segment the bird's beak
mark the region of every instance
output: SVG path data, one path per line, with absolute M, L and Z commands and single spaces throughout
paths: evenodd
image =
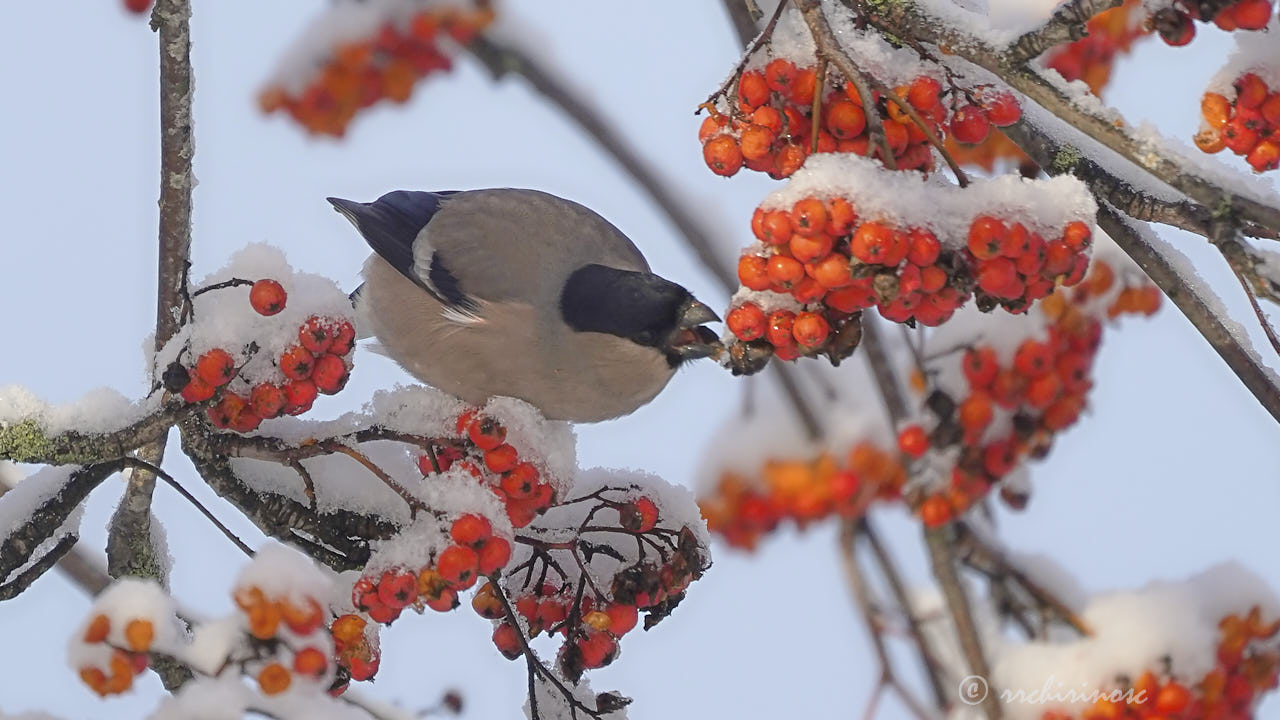
M 701 325 L 710 322 L 720 322 L 719 317 L 706 305 L 690 297 L 681 307 L 678 312 L 676 329 L 667 343 L 668 348 L 683 361 L 693 360 L 708 357 L 717 356 L 723 352 L 724 348 L 715 332 Z

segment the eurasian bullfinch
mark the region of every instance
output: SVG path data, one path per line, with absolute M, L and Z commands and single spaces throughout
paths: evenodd
M 654 399 L 684 362 L 720 352 L 716 334 L 701 324 L 719 319 L 683 287 L 651 273 L 643 255 L 623 233 L 589 208 L 554 195 L 527 189 L 487 189 L 467 191 L 394 191 L 368 204 L 329 197 L 335 208 L 353 223 L 374 251 L 364 268 L 364 283 L 354 295 L 364 331 L 376 337 L 385 353 L 418 379 L 476 406 L 495 396 L 511 396 L 531 403 L 549 418 L 590 423 L 625 415 Z

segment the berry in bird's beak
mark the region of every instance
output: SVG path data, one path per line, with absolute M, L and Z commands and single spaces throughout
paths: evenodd
M 666 343 L 668 350 L 684 361 L 720 355 L 724 348 L 715 332 L 701 325 L 708 322 L 720 322 L 720 318 L 706 305 L 690 297 L 678 310 L 676 328 Z

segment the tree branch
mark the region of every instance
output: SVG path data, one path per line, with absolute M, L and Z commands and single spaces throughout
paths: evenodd
M 752 14 L 747 4 L 752 0 L 722 0 L 722 4 L 729 18 L 741 46 L 746 47 L 759 33 L 757 26 L 757 20 Z
M 918 41 L 935 44 L 992 73 L 1066 123 L 1089 136 L 1162 182 L 1180 191 L 1218 214 L 1227 214 L 1271 228 L 1280 228 L 1280 208 L 1235 193 L 1187 169 L 1184 161 L 1166 155 L 1160 147 L 1136 135 L 1125 125 L 1067 95 L 1062 88 L 1060 77 L 1056 81 L 975 37 L 955 29 L 947 23 L 926 14 L 913 2 L 876 3 L 874 11 L 864 16 L 881 31 L 897 37 L 910 37 Z M 842 0 L 847 5 L 855 0 Z
M 1008 47 L 1005 53 L 1008 62 L 1013 65 L 1020 65 L 1039 56 L 1049 49 L 1061 44 L 1076 41 L 1088 36 L 1087 22 L 1100 13 L 1122 5 L 1125 0 L 1071 0 L 1059 6 L 1050 19 L 1042 26 L 1021 36 Z
M 59 465 L 86 464 L 124 457 L 139 447 L 163 438 L 174 422 L 191 411 L 191 407 L 181 404 L 171 404 L 123 428 L 103 433 L 82 433 L 74 429 L 50 435 L 34 418 L 5 425 L 0 424 L 0 458 L 22 463 Z
M 1006 134 L 1049 174 L 1073 174 L 1086 183 L 1097 197 L 1107 199 L 1100 202 L 1099 225 L 1130 256 L 1171 300 L 1270 414 L 1280 422 L 1280 385 L 1274 375 L 1248 347 L 1223 322 L 1216 309 L 1195 287 L 1199 284 L 1187 277 L 1124 220 L 1120 212 L 1139 220 L 1160 222 L 1211 238 L 1221 234 L 1216 228 L 1220 221 L 1208 209 L 1190 202 L 1170 202 L 1154 198 L 1137 190 L 1070 146 L 1062 146 L 1025 119 L 1006 129 Z M 1118 203 L 1117 210 L 1108 200 Z
M 992 678 L 972 612 L 970 601 L 956 567 L 956 561 L 951 543 L 953 539 L 950 528 L 944 527 L 925 530 L 925 537 L 935 577 L 941 589 L 957 634 L 959 646 L 968 666 L 969 674 L 983 678 L 989 683 Z M 990 688 L 981 701 L 989 720 L 1000 720 L 1003 711 L 999 701 L 999 694 L 995 688 Z

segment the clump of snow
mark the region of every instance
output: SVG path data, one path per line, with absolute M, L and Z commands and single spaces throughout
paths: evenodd
M 1030 693 L 1045 687 L 1049 678 L 1054 684 L 1050 691 L 1074 690 L 1081 695 L 1114 688 L 1117 676 L 1136 678 L 1147 670 L 1159 671 L 1168 666 L 1176 678 L 1193 682 L 1215 667 L 1219 621 L 1229 614 L 1246 615 L 1253 606 L 1259 607 L 1265 620 L 1280 618 L 1280 601 L 1261 579 L 1238 564 L 1230 563 L 1214 567 L 1181 582 L 1155 582 L 1141 589 L 1100 595 L 1089 602 L 1080 616 L 1094 632 L 1093 636 L 1063 642 L 994 643 L 993 686 L 1004 692 Z M 1011 720 L 1034 720 L 1051 707 L 1029 702 L 1007 702 L 1006 711 Z M 1062 702 L 1059 709 L 1080 710 L 1086 703 Z
M 46 466 L 12 485 L 0 495 L 0 543 L 31 518 L 39 507 L 52 500 L 64 489 L 74 472 L 80 470 L 80 466 Z M 79 525 L 83 509 L 81 504 L 68 517 L 64 523 L 32 556 L 33 561 L 42 556 L 43 552 L 67 534 L 75 532 Z M 12 465 L 5 465 L 8 469 L 4 470 L 11 478 L 18 475 Z M 10 479 L 5 478 L 6 486 Z
M 68 651 L 70 665 L 74 669 L 93 666 L 106 668 L 112 647 L 129 647 L 125 634 L 128 624 L 136 620 L 149 621 L 154 632 L 151 649 L 170 654 L 178 654 L 184 631 L 180 629 L 171 598 L 157 583 L 149 579 L 126 577 L 116 581 L 95 599 L 83 622 L 75 631 L 69 640 Z M 110 623 L 105 643 L 89 645 L 82 640 L 94 617 L 104 615 Z
M 201 623 L 193 627 L 191 641 L 182 652 L 182 659 L 194 669 L 205 674 L 214 674 L 222 667 L 233 651 L 244 642 L 244 626 L 238 615 Z
M 236 588 L 259 588 L 268 598 L 283 599 L 302 605 L 307 599 L 324 600 L 329 594 L 332 583 L 331 577 L 310 558 L 294 549 L 275 541 L 269 541 L 258 549 L 253 559 L 239 574 L 235 584 Z
M 56 434 L 74 430 L 83 434 L 104 433 L 123 428 L 155 411 L 159 405 L 159 397 L 153 397 L 134 403 L 116 391 L 108 388 L 97 388 L 73 403 L 53 405 L 46 403 L 25 387 L 14 385 L 0 386 L 0 428 L 25 421 L 33 421 L 48 434 Z
M 1220 93 L 1230 98 L 1235 98 L 1234 81 L 1244 73 L 1251 72 L 1256 74 L 1267 83 L 1272 92 L 1280 91 L 1280 43 L 1275 39 L 1280 31 L 1280 17 L 1273 17 L 1267 28 L 1262 31 L 1240 31 L 1231 33 L 1237 45 L 1225 64 L 1210 82 L 1207 91 Z
M 806 197 L 830 198 L 840 196 L 851 202 L 861 221 L 877 220 L 902 228 L 916 227 L 930 229 L 946 247 L 961 247 L 966 243 L 970 225 L 979 215 L 992 215 L 1011 222 L 1019 222 L 1048 239 L 1057 238 L 1068 223 L 1079 220 L 1092 226 L 1097 209 L 1095 200 L 1084 184 L 1074 177 L 1061 176 L 1045 180 L 1032 180 L 1013 175 L 975 180 L 964 189 L 941 180 L 939 175 L 927 180 L 920 174 L 889 171 L 870 159 L 848 153 L 811 155 L 802 168 L 793 175 L 785 187 L 769 195 L 760 206 L 765 209 L 787 209 Z
M 286 307 L 275 315 L 265 316 L 258 314 L 249 303 L 249 287 L 239 286 L 212 290 L 193 297 L 194 322 L 187 323 L 155 358 L 157 374 L 174 359 L 191 368 L 202 354 L 214 348 L 224 349 L 235 359 L 237 366 L 244 365 L 235 384 L 264 382 L 281 383 L 286 379 L 275 363 L 286 349 L 299 343 L 298 330 L 309 317 L 342 318 L 354 323 L 354 311 L 347 293 L 329 278 L 293 270 L 280 249 L 264 243 L 253 243 L 236 252 L 224 267 L 194 284 L 195 290 L 236 278 L 253 281 L 269 278 L 278 281 L 287 293 Z M 256 344 L 258 350 L 250 351 L 250 343 Z

